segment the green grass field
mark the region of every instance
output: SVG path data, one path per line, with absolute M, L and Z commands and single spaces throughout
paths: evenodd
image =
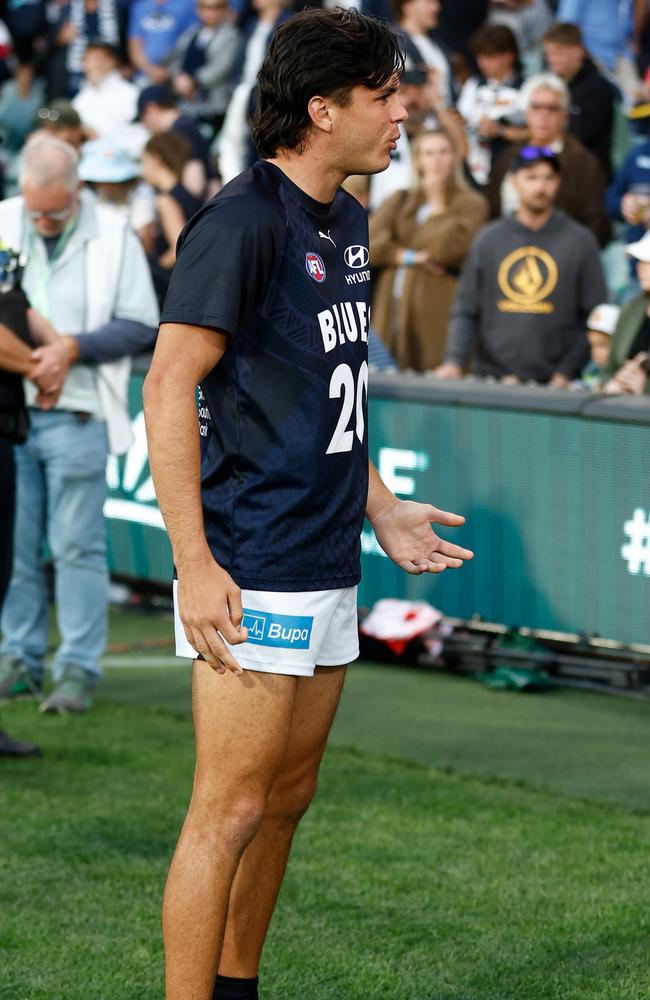
M 650 801 L 649 704 L 567 691 L 541 695 L 494 694 L 468 680 L 366 664 L 352 668 L 323 768 L 319 796 L 301 827 L 268 942 L 261 977 L 264 1000 L 649 1000 Z M 40 718 L 27 703 L 2 710 L 2 721 L 14 734 L 39 740 L 46 754 L 41 761 L 0 761 L 0 999 L 14 1000 L 163 1000 L 159 907 L 163 880 L 189 795 L 193 762 L 188 670 L 182 666 L 148 667 L 169 655 L 167 650 L 110 668 L 96 709 L 84 718 Z M 117 615 L 112 635 L 140 642 L 161 633 L 160 621 Z

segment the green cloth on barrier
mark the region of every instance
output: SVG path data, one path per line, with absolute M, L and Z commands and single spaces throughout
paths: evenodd
M 555 685 L 546 670 L 524 667 L 514 667 L 507 665 L 499 665 L 494 670 L 482 673 L 472 674 L 473 678 L 493 690 L 526 691 L 534 691 L 541 692 L 553 689 Z

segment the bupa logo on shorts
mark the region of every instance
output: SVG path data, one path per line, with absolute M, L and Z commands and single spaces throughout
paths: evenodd
M 314 616 L 303 616 L 283 615 L 243 608 L 243 624 L 248 630 L 248 642 L 266 646 L 294 649 L 309 649 Z
M 318 283 L 322 283 L 326 277 L 326 270 L 325 265 L 321 257 L 316 252 L 307 252 L 305 259 L 305 264 L 306 270 L 310 277 Z
M 344 259 L 347 266 L 353 269 L 359 269 L 367 267 L 369 260 L 369 253 L 367 247 L 360 245 L 353 245 L 346 248 L 344 255 Z

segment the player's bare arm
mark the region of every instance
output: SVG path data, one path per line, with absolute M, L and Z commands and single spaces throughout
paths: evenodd
M 215 671 L 241 673 L 241 668 L 222 640 L 234 645 L 245 641 L 248 632 L 241 627 L 242 608 L 239 588 L 227 572 L 218 565 L 209 549 L 205 535 L 200 492 L 200 450 L 195 395 L 197 386 L 222 358 L 228 338 L 217 330 L 169 323 L 161 326 L 153 359 L 143 390 L 144 410 L 148 439 L 151 470 L 158 501 L 170 539 L 179 582 L 179 606 L 181 619 L 189 642 Z
M 412 501 L 403 501 L 394 496 L 381 479 L 373 463 L 369 461 L 369 485 L 366 515 L 382 548 L 393 561 L 408 573 L 419 574 L 425 572 L 438 573 L 447 568 L 460 568 L 465 560 L 473 559 L 473 552 L 442 539 L 432 530 L 431 522 L 451 527 L 459 527 L 465 523 L 465 517 L 441 510 L 431 505 Z

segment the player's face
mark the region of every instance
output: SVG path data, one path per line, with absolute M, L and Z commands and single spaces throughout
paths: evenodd
M 396 75 L 387 85 L 375 91 L 363 86 L 357 86 L 351 91 L 349 104 L 334 109 L 334 128 L 332 134 L 336 141 L 337 166 L 346 174 L 371 174 L 385 170 L 389 165 L 391 152 L 396 149 L 399 134 L 399 125 L 409 117 L 399 94 L 399 81 Z

